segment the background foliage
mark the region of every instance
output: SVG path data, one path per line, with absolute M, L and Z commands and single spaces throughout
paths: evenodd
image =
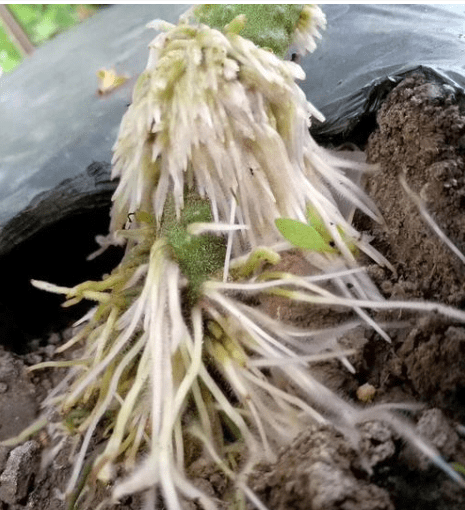
M 21 27 L 29 40 L 35 47 L 39 46 L 59 33 L 64 31 L 79 23 L 95 13 L 100 7 L 99 5 L 77 4 L 8 4 L 7 8 Z M 0 65 L 4 72 L 9 72 L 19 65 L 23 58 L 22 53 L 10 36 L 7 28 L 2 20 L 0 20 Z

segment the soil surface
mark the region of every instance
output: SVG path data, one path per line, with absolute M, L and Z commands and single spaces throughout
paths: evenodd
M 399 176 L 403 176 L 409 187 L 423 202 L 428 212 L 440 228 L 461 252 L 465 249 L 465 105 L 456 103 L 455 97 L 449 88 L 433 83 L 426 83 L 421 77 L 409 77 L 393 90 L 378 113 L 378 128 L 370 137 L 366 150 L 368 161 L 380 164 L 380 175 L 373 176 L 367 183 L 368 191 L 380 209 L 386 224 L 367 226 L 374 238 L 373 243 L 395 267 L 397 275 L 374 269 L 372 276 L 386 297 L 430 300 L 449 304 L 462 309 L 465 305 L 465 266 L 433 231 L 399 182 Z M 408 329 L 399 333 L 379 375 L 385 386 L 397 385 L 406 380 L 413 394 L 429 404 L 437 405 L 455 419 L 464 420 L 465 360 L 465 329 L 460 325 L 431 315 L 418 320 Z
M 378 205 L 386 223 L 378 225 L 356 213 L 356 227 L 374 237 L 372 243 L 393 265 L 395 272 L 375 266 L 369 260 L 361 259 L 385 298 L 439 301 L 462 309 L 465 304 L 465 266 L 437 236 L 421 215 L 415 202 L 398 181 L 403 175 L 409 187 L 422 201 L 441 229 L 460 250 L 465 250 L 465 111 L 448 88 L 434 83 L 425 83 L 421 77 L 410 77 L 391 92 L 378 113 L 378 127 L 371 135 L 364 149 L 370 162 L 379 163 L 379 172 L 365 182 L 368 192 Z M 248 482 L 269 510 L 462 510 L 465 506 L 465 490 L 414 452 L 384 423 L 373 421 L 361 426 L 361 441 L 357 449 L 331 427 L 311 427 L 280 452 L 276 463 L 258 466 Z M 396 321 L 401 325 L 390 332 L 391 345 L 367 329 L 355 330 L 342 342 L 357 349 L 358 354 L 349 359 L 357 371 L 353 375 L 336 360 L 315 365 L 315 375 L 339 395 L 360 405 L 385 402 L 420 402 L 424 408 L 409 415 L 418 434 L 428 439 L 441 453 L 447 462 L 465 465 L 465 428 L 460 425 L 465 417 L 465 327 L 435 314 L 392 313 L 372 314 L 376 319 Z M 70 445 L 45 468 L 40 461 L 49 444 L 46 436 L 40 433 L 18 447 L 0 447 L 0 510 L 66 510 L 68 506 L 61 497 L 70 473 L 69 458 Z M 29 341 L 27 352 L 19 354 L 0 347 L 0 440 L 10 437 L 32 422 L 44 397 L 64 376 L 65 370 L 46 370 L 27 373 L 25 368 L 42 361 L 56 358 L 55 349 L 73 334 L 68 328 Z M 302 326 L 307 324 L 334 325 L 348 317 L 345 313 L 326 313 L 304 306 L 290 308 L 280 299 L 261 300 L 260 306 L 284 320 Z M 198 458 L 189 466 L 188 473 L 202 489 L 217 499 L 221 508 L 229 507 L 224 502 L 232 489 L 220 470 Z M 305 271 L 305 261 L 292 253 L 283 263 L 297 271 Z M 140 510 L 141 498 L 135 496 L 122 502 L 115 510 Z M 84 508 L 94 508 L 105 495 L 103 490 L 86 502 Z M 12 327 L 6 319 L 1 331 L 3 345 L 11 345 L 7 337 Z M 185 507 L 194 510 L 199 507 L 193 502 Z

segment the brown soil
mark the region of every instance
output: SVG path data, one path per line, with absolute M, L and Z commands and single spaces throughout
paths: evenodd
M 378 114 L 378 128 L 370 137 L 365 150 L 369 160 L 379 164 L 381 170 L 366 182 L 368 192 L 377 203 L 386 223 L 378 226 L 360 215 L 354 217 L 358 228 L 373 236 L 373 244 L 394 266 L 396 273 L 374 266 L 366 259 L 370 274 L 386 298 L 421 299 L 446 303 L 461 308 L 465 305 L 464 266 L 436 236 L 422 218 L 413 202 L 399 183 L 399 176 L 404 175 L 410 188 L 422 198 L 430 214 L 459 249 L 465 249 L 465 179 L 463 154 L 465 150 L 465 117 L 449 88 L 414 77 L 405 80 L 391 92 Z M 440 471 L 415 454 L 387 425 L 373 421 L 361 426 L 362 441 L 357 448 L 330 427 L 311 428 L 279 453 L 277 463 L 258 466 L 249 483 L 270 510 L 304 509 L 309 510 L 457 510 L 465 508 L 465 491 Z M 357 402 L 357 390 L 362 386 L 374 395 L 374 402 L 422 402 L 425 408 L 409 415 L 418 433 L 433 443 L 447 461 L 465 465 L 465 443 L 460 425 L 465 416 L 465 327 L 435 314 L 424 316 L 396 312 L 377 315 L 379 319 L 401 321 L 408 325 L 390 331 L 391 345 L 366 329 L 355 330 L 343 341 L 360 352 L 350 360 L 357 370 L 352 375 L 337 361 L 316 365 L 315 374 L 338 394 Z M 66 450 L 45 469 L 39 469 L 41 453 L 46 449 L 48 438 L 40 434 L 18 448 L 0 447 L 0 510 L 64 510 L 68 506 L 59 498 L 70 473 Z M 63 378 L 63 372 L 48 370 L 26 374 L 25 367 L 53 357 L 53 351 L 71 332 L 67 330 L 30 343 L 29 353 L 19 356 L 0 348 L 0 440 L 10 436 L 29 424 L 37 413 L 41 399 Z M 301 306 L 289 309 L 282 300 L 275 298 L 261 301 L 262 307 L 282 319 L 302 326 L 308 324 L 333 325 L 347 317 L 342 313 L 327 313 Z M 196 459 L 189 468 L 189 473 L 200 487 L 221 502 L 226 500 L 231 488 L 221 473 L 206 461 Z M 139 510 L 142 501 L 136 496 L 121 503 L 116 510 Z M 305 263 L 295 255 L 282 263 L 304 271 Z M 94 508 L 105 492 L 101 490 L 85 508 Z M 185 507 L 194 510 L 199 507 L 192 503 Z
M 448 88 L 434 83 L 425 83 L 421 77 L 409 77 L 394 89 L 378 113 L 378 128 L 370 137 L 366 151 L 369 161 L 380 164 L 380 174 L 371 178 L 367 184 L 368 191 L 379 207 L 385 220 L 385 225 L 368 225 L 368 229 L 375 237 L 373 243 L 394 265 L 398 275 L 375 271 L 373 277 L 387 297 L 431 300 L 463 308 L 465 301 L 465 266 L 439 238 L 426 223 L 411 199 L 399 183 L 399 176 L 403 174 L 409 187 L 423 200 L 428 211 L 441 229 L 460 250 L 465 249 L 465 166 L 463 155 L 465 136 L 465 118 L 462 105 L 456 104 L 454 96 Z M 411 328 L 399 333 L 394 342 L 392 355 L 388 356 L 380 373 L 386 387 L 408 380 L 408 386 L 416 397 L 444 409 L 456 419 L 464 419 L 465 365 L 463 355 L 465 347 L 465 330 L 462 326 L 432 315 L 415 321 Z

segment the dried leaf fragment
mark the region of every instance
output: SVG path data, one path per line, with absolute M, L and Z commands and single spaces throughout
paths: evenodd
M 98 94 L 103 95 L 108 94 L 125 83 L 129 78 L 129 76 L 125 74 L 123 75 L 118 75 L 115 69 L 109 69 L 109 70 L 102 68 L 97 71 L 97 76 L 99 79 Z

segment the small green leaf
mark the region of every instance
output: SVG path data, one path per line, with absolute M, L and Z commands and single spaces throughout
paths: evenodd
M 315 228 L 293 219 L 285 218 L 279 218 L 275 220 L 276 226 L 282 235 L 292 244 L 297 247 L 319 252 L 328 252 L 335 253 L 337 250 L 330 245 Z

